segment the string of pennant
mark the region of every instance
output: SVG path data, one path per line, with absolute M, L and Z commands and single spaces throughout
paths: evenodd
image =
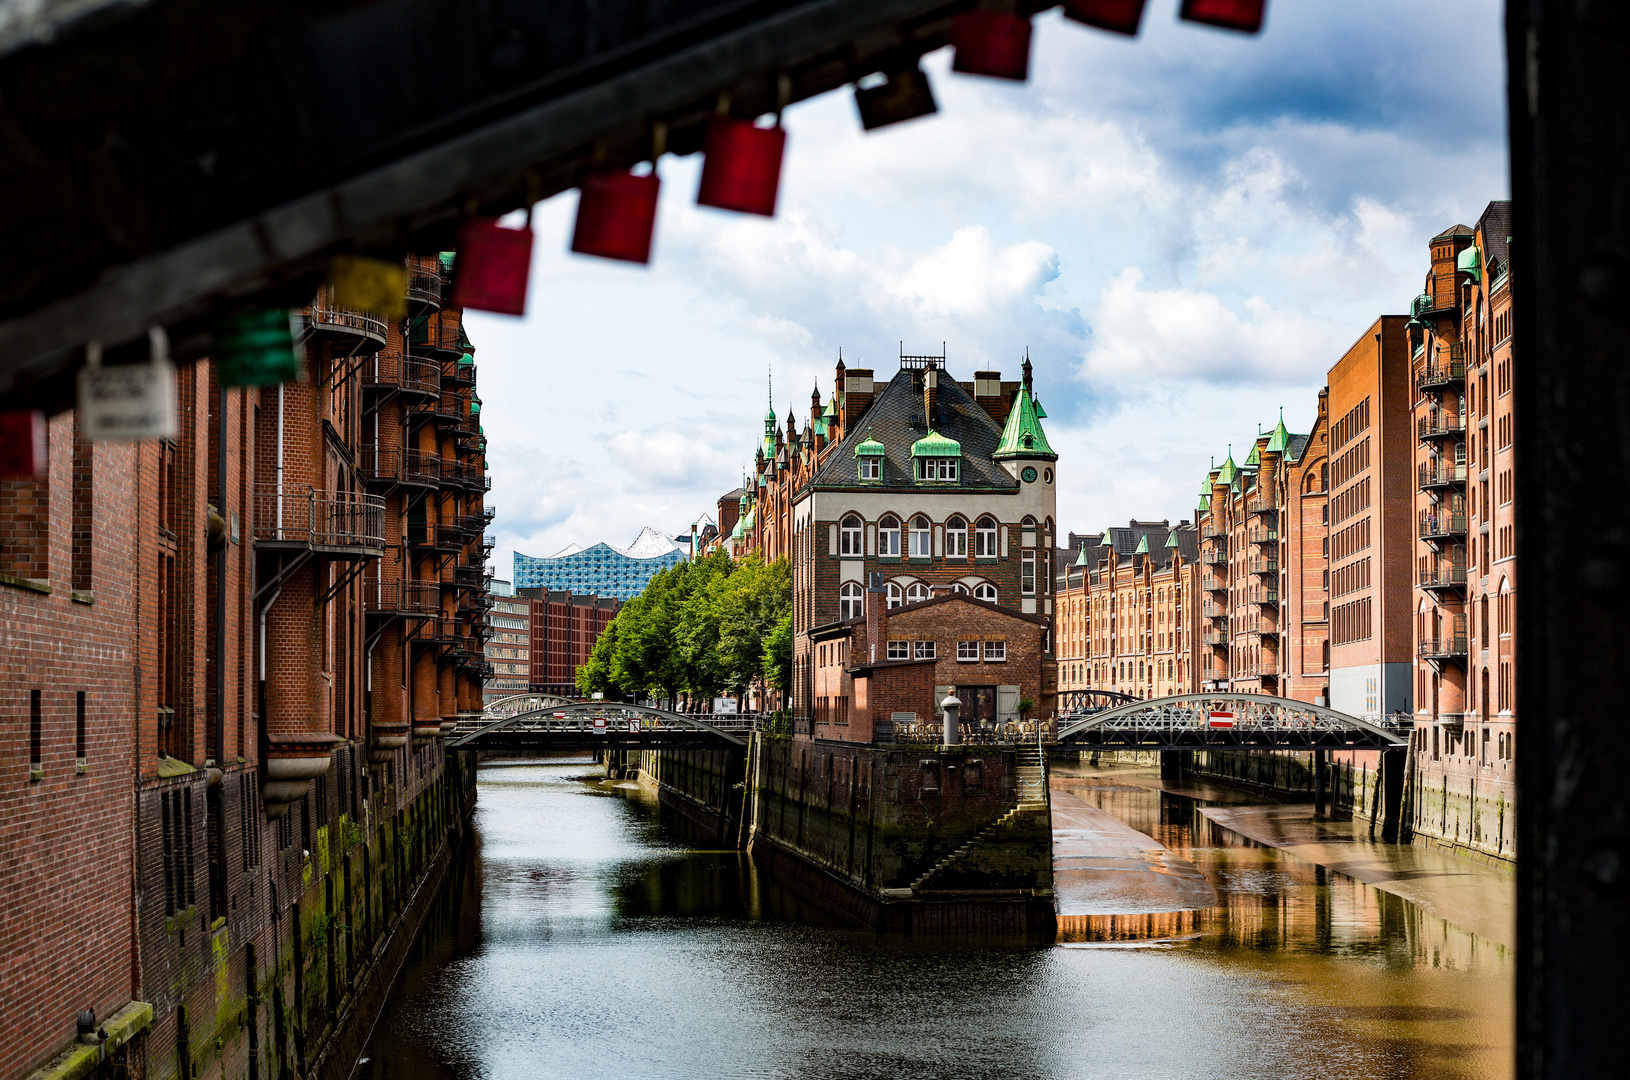
M 790 96 L 790 79 L 783 73 L 777 79 L 777 106 L 770 127 L 729 115 L 729 94 L 721 94 L 704 136 L 704 159 L 696 200 L 699 205 L 773 217 L 788 135 L 780 120 Z M 175 437 L 175 378 L 163 329 L 153 328 L 147 363 L 103 367 L 99 343 L 89 343 L 77 387 L 82 429 L 93 441 Z M 592 166 L 583 176 L 570 248 L 573 252 L 640 264 L 649 263 L 661 180 L 656 167 L 666 149 L 666 128 L 653 123 L 648 172 Z M 525 220 L 516 228 L 501 226 L 498 219 L 466 213 L 459 226 L 451 302 L 456 307 L 513 315 L 524 315 L 534 236 L 529 215 L 536 187 L 530 180 Z M 275 385 L 301 378 L 297 317 L 286 309 L 233 314 L 216 327 L 211 352 L 221 386 Z M 954 72 L 1020 81 L 1028 78 L 1032 25 L 1030 16 L 1010 11 L 972 10 L 953 16 L 951 38 Z M 348 254 L 333 258 L 326 284 L 334 307 L 399 319 L 406 314 L 407 270 L 401 263 Z M 868 76 L 856 83 L 856 101 L 863 128 L 869 131 L 937 111 L 926 73 L 913 61 L 910 65 Z M 40 410 L 0 411 L 0 479 L 39 479 L 47 468 L 46 418 Z M 1260 31 L 1266 0 L 1181 0 L 1180 19 L 1247 33 Z M 1064 14 L 1072 20 L 1130 37 L 1139 31 L 1147 0 L 1064 0 Z

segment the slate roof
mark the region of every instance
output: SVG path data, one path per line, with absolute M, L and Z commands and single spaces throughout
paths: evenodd
M 928 435 L 922 392 L 914 387 L 913 371 L 903 368 L 880 390 L 869 408 L 835 451 L 828 456 L 812 480 L 811 487 L 831 489 L 859 487 L 853 448 L 869 437 L 884 444 L 881 487 L 915 488 L 911 450 L 914 443 Z M 1016 490 L 1020 484 L 992 459 L 1003 433 L 986 411 L 953 379 L 941 376 L 938 385 L 938 417 L 932 428 L 940 434 L 958 442 L 962 449 L 961 479 L 957 484 L 934 483 L 935 491 L 970 489 Z
M 1511 201 L 1495 201 L 1490 203 L 1478 220 L 1477 228 L 1483 233 L 1487 259 L 1490 267 L 1497 264 L 1502 268 L 1507 267 L 1509 256 L 1508 240 L 1513 233 L 1512 206 Z

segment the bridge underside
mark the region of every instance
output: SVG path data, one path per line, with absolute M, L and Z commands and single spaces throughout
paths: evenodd
M 610 732 L 600 735 L 569 732 L 536 732 L 521 730 L 495 732 L 470 740 L 461 740 L 450 745 L 450 749 L 464 751 L 514 753 L 519 752 L 563 752 L 708 749 L 713 750 L 740 749 L 739 745 L 730 743 L 705 733 L 686 734 L 677 732 Z

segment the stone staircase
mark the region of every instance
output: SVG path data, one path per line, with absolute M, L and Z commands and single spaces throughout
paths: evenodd
M 1046 813 L 1049 807 L 1046 771 L 1041 749 L 1036 746 L 1020 746 L 1017 751 L 1015 775 L 1018 798 L 1016 805 L 935 864 L 910 885 L 911 892 L 920 891 L 930 879 L 964 856 L 989 836 L 1024 814 Z

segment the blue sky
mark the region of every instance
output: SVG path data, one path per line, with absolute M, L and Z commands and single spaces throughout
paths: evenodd
M 665 159 L 653 264 L 646 269 L 567 254 L 575 192 L 535 208 L 536 249 L 527 317 L 471 315 L 493 479 L 498 576 L 508 576 L 513 550 L 545 556 L 573 542 L 628 544 L 644 524 L 677 534 L 737 483 L 762 429 L 767 373 L 773 374 L 777 415 L 806 414 L 813 384 L 829 396 L 839 347 L 848 363 L 892 375 L 898 353 L 946 349 L 954 377 L 990 366 L 1013 378 L 1028 347 L 1060 464 L 1060 528 L 1086 533 L 1133 518 L 1189 518 L 1208 463 L 1277 418 L 1305 431 L 1327 368 L 1378 314 L 1402 312 L 1421 285 L 1429 236 L 1508 195 L 1501 11 L 1495 0 L 1270 0 L 1265 31 L 1255 39 L 1176 22 L 1172 0 L 1152 0 L 1136 41 L 1094 31 L 1051 13 L 1039 17 L 1028 84 L 951 74 L 948 50 L 925 58 L 940 112 L 865 135 L 846 90 L 791 107 L 779 215 L 771 221 L 694 206 L 699 157 Z

